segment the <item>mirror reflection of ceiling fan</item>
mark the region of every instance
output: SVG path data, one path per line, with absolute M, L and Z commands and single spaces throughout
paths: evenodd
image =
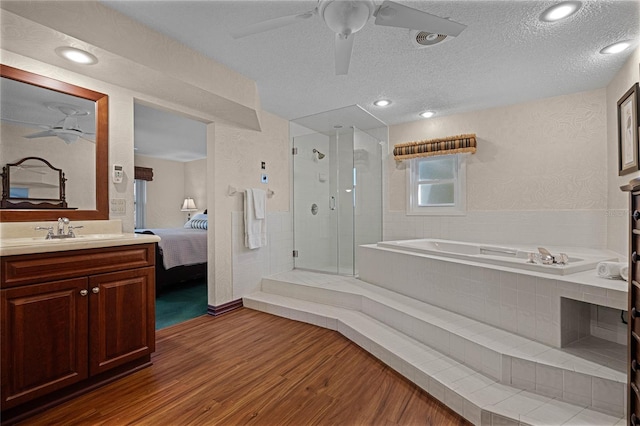
M 95 136 L 95 133 L 84 132 L 80 127 L 78 123 L 78 117 L 84 117 L 90 115 L 90 111 L 83 110 L 76 106 L 62 103 L 46 103 L 45 106 L 50 109 L 62 113 L 65 117 L 52 126 L 4 118 L 2 119 L 7 121 L 46 129 L 46 130 L 23 136 L 28 139 L 48 137 L 58 137 L 68 144 L 76 142 L 78 138 L 82 138 L 95 144 L 95 140 L 89 137 Z
M 276 29 L 309 19 L 315 15 L 319 15 L 330 29 L 335 33 L 335 69 L 336 75 L 344 75 L 348 73 L 355 33 L 361 30 L 370 18 L 374 16 L 376 25 L 404 28 L 449 36 L 457 36 L 467 27 L 465 25 L 387 0 L 377 7 L 372 0 L 319 0 L 315 9 L 294 15 L 281 17 L 256 23 L 231 32 L 231 36 L 236 39 Z

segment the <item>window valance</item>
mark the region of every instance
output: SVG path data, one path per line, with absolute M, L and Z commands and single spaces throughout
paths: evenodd
M 422 157 L 462 153 L 470 153 L 472 154 L 476 152 L 476 134 L 463 134 L 449 137 L 395 144 L 393 154 L 395 160 L 404 160 L 418 157 Z
M 153 169 L 144 167 L 135 166 L 134 169 L 134 179 L 139 180 L 152 181 L 153 179 Z

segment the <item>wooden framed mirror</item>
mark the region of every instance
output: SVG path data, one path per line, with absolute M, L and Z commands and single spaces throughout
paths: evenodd
M 48 140 L 57 143 L 58 148 L 51 148 L 55 154 L 65 158 L 72 158 L 72 166 L 61 166 L 68 175 L 88 165 L 89 170 L 73 179 L 76 185 L 82 185 L 80 192 L 86 192 L 81 196 L 73 195 L 72 188 L 67 186 L 66 202 L 71 209 L 0 208 L 0 222 L 38 221 L 57 220 L 61 215 L 73 220 L 103 220 L 109 218 L 108 201 L 108 95 L 5 65 L 0 65 L 0 75 L 3 83 L 28 85 L 22 88 L 28 90 L 39 88 L 66 96 L 63 100 L 72 99 L 65 102 L 42 102 L 45 108 L 57 110 L 62 116 L 60 121 L 46 126 L 40 125 L 45 123 L 24 123 L 38 125 L 21 137 L 18 150 L 10 155 L 3 153 L 3 163 L 17 163 L 11 156 L 19 158 L 32 157 L 46 157 L 41 154 L 42 150 L 33 141 L 44 143 Z M 69 117 L 81 116 L 86 120 L 93 116 L 94 122 L 89 123 L 95 132 L 80 134 L 85 140 L 81 142 L 89 146 L 89 157 L 75 158 L 76 152 L 81 151 L 77 136 L 66 136 L 70 133 L 78 133 L 79 126 L 69 124 Z M 4 101 L 11 101 L 6 94 L 12 92 L 3 90 L 2 109 L 3 144 L 5 143 L 4 130 L 9 128 L 17 122 L 6 115 L 14 106 L 7 106 Z M 81 113 L 72 108 L 70 113 L 68 107 L 72 104 L 79 104 L 91 101 L 90 106 Z M 89 200 L 80 200 L 84 197 Z
M 65 185 L 67 180 L 62 170 L 55 167 L 45 159 L 37 157 L 26 157 L 15 163 L 9 163 L 2 167 L 2 197 L 0 201 L 0 208 L 5 209 L 67 209 Z

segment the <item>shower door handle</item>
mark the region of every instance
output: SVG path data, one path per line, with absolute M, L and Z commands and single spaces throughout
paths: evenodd
M 329 204 L 330 210 L 335 210 L 336 208 L 336 201 L 335 196 L 330 196 L 330 202 Z

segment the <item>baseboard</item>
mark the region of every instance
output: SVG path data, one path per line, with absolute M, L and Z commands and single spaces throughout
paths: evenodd
M 207 312 L 209 315 L 216 316 L 226 313 L 239 308 L 243 307 L 243 303 L 242 299 L 238 299 L 216 306 L 208 305 Z

